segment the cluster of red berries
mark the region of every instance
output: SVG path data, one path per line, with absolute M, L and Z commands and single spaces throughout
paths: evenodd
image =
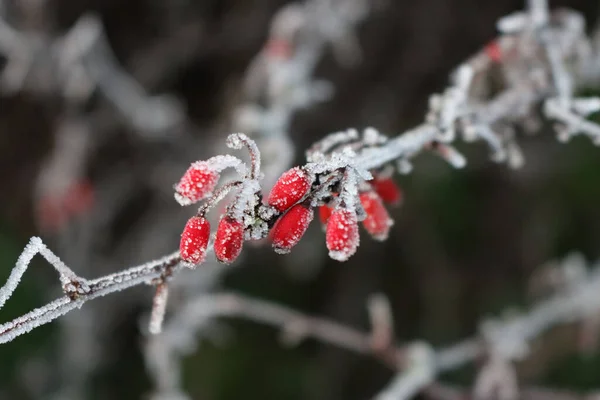
M 206 162 L 199 161 L 192 164 L 176 186 L 176 196 L 181 204 L 193 204 L 211 195 L 219 179 L 219 173 Z M 189 219 L 182 234 L 180 244 L 180 251 L 182 259 L 191 264 L 199 264 L 204 260 L 210 239 L 210 224 L 202 213 Z M 224 263 L 231 263 L 238 257 L 242 249 L 244 237 L 244 225 L 241 220 L 237 220 L 226 214 L 220 220 L 214 242 L 214 249 L 217 259 Z
M 271 210 L 272 221 L 266 221 L 268 226 L 272 226 L 269 236 L 275 251 L 281 254 L 289 253 L 294 246 L 300 241 L 314 217 L 313 203 L 310 195 L 315 179 L 305 168 L 295 167 L 282 174 L 270 191 L 264 206 Z M 358 214 L 354 207 L 344 207 L 342 202 L 336 201 L 338 193 L 332 192 L 328 199 L 320 201 L 319 210 L 320 219 L 325 228 L 326 244 L 331 257 L 339 261 L 344 261 L 354 254 L 359 244 Z M 362 223 L 367 232 L 377 240 L 385 240 L 393 223 L 383 203 L 395 205 L 400 204 L 402 195 L 399 188 L 391 178 L 378 176 L 362 186 L 357 198 L 364 213 Z M 221 218 L 214 237 L 214 251 L 218 261 L 229 264 L 240 255 L 245 237 L 245 223 L 242 218 L 236 218 L 230 213 L 226 212 Z M 178 198 L 189 204 L 210 196 L 219 178 L 219 174 L 205 163 L 196 161 L 186 172 L 176 188 Z M 210 240 L 210 224 L 202 211 L 199 214 L 189 219 L 181 236 L 180 253 L 183 261 L 196 265 L 204 260 Z

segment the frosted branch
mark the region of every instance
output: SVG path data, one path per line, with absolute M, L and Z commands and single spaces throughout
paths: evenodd
M 586 279 L 561 291 L 535 306 L 527 313 L 506 321 L 496 320 L 485 321 L 483 339 L 477 337 L 435 352 L 435 356 L 418 358 L 420 373 L 408 371 L 400 373 L 396 379 L 382 392 L 390 399 L 400 400 L 409 399 L 432 382 L 438 374 L 458 368 L 489 353 L 501 358 L 506 362 L 520 360 L 527 356 L 530 342 L 548 330 L 560 324 L 572 323 L 594 317 L 600 310 L 600 265 L 596 265 L 589 273 Z M 564 261 L 565 266 L 574 261 L 572 257 L 567 257 Z M 425 374 L 421 371 L 432 371 L 428 379 L 424 379 Z
M 62 282 L 66 281 L 65 296 L 10 321 L 0 325 L 0 343 L 5 343 L 35 328 L 48 323 L 74 309 L 79 308 L 87 301 L 109 294 L 124 290 L 142 284 L 151 284 L 154 279 L 164 279 L 181 268 L 178 252 L 156 260 L 112 274 L 91 280 L 86 280 L 78 277 L 51 252 L 43 244 L 39 238 L 32 238 L 31 242 L 25 248 L 6 283 L 0 290 L 0 303 L 2 307 L 11 296 L 32 259 L 38 252 L 52 264 L 59 273 Z

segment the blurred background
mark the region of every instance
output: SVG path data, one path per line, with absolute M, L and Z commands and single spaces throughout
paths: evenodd
M 181 229 L 193 211 L 174 202 L 172 186 L 192 162 L 222 153 L 226 135 L 256 121 L 256 109 L 239 109 L 245 103 L 265 105 L 269 101 L 248 89 L 248 78 L 273 34 L 273 17 L 288 2 L 277 0 L 1 0 L 0 52 L 4 69 L 0 73 L 0 275 L 4 281 L 30 236 L 37 235 L 75 271 L 90 279 L 159 257 L 177 249 Z M 398 343 L 421 338 L 441 347 L 476 333 L 482 317 L 524 309 L 535 300 L 533 278 L 543 263 L 578 250 L 590 262 L 600 258 L 600 151 L 584 136 L 560 145 L 550 131 L 520 139 L 526 159 L 525 167 L 515 171 L 490 162 L 484 144 L 459 144 L 470 164 L 459 172 L 431 155 L 420 156 L 411 175 L 397 177 L 405 195 L 402 206 L 391 209 L 396 222 L 389 240 L 380 244 L 364 236 L 358 253 L 345 264 L 328 259 L 323 233 L 316 220 L 305 239 L 287 256 L 274 255 L 269 246 L 246 246 L 242 260 L 230 267 L 214 265 L 188 274 L 179 291 L 173 290 L 167 321 L 188 298 L 207 291 L 235 290 L 368 331 L 366 300 L 371 293 L 384 292 L 392 304 Z M 310 77 L 323 83 L 321 99 L 289 112 L 284 137 L 257 136 L 267 150 L 284 159 L 273 162 L 274 178 L 292 164 L 302 164 L 304 150 L 317 139 L 340 129 L 374 126 L 392 136 L 423 121 L 429 95 L 445 88 L 450 70 L 493 38 L 498 17 L 523 8 L 523 2 L 508 0 L 391 0 L 366 3 L 366 11 L 351 22 L 358 49 L 343 51 L 352 44 L 343 41 L 321 48 Z M 145 361 L 146 323 L 153 292 L 149 287 L 140 287 L 89 303 L 65 317 L 0 347 L 0 399 L 139 399 L 151 397 L 157 384 Z M 388 382 L 393 373 L 372 359 L 309 340 L 292 350 L 279 345 L 277 330 L 250 322 L 222 319 L 205 323 L 181 352 L 181 384 L 190 398 L 207 400 L 262 399 L 367 399 Z M 582 344 L 580 329 L 572 326 L 551 331 L 527 361 L 518 365 L 522 383 L 578 390 L 599 388 L 600 356 L 588 341 Z M 61 295 L 54 270 L 37 258 L 14 296 L 1 311 L 2 323 Z M 552 6 L 568 6 L 581 12 L 592 30 L 600 5 L 597 0 L 550 1 Z M 469 385 L 476 369 L 472 366 L 442 378 L 448 382 Z

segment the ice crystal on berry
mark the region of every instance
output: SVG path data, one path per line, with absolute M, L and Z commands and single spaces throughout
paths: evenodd
M 268 199 L 268 204 L 281 212 L 285 211 L 304 197 L 310 189 L 311 183 L 309 176 L 302 168 L 295 167 L 282 174 L 271 190 Z
M 206 218 L 199 216 L 194 216 L 188 220 L 181 236 L 180 247 L 180 254 L 183 261 L 189 264 L 195 265 L 201 263 L 205 257 L 210 235 L 210 225 Z
M 362 222 L 365 228 L 374 239 L 381 241 L 386 240 L 393 222 L 383 204 L 379 196 L 373 191 L 360 193 L 360 201 L 366 213 L 366 217 Z
M 292 248 L 298 243 L 306 231 L 314 216 L 313 209 L 303 204 L 297 204 L 285 213 L 276 223 L 271 231 L 272 245 L 275 251 L 280 254 L 286 254 L 290 252 Z
M 338 261 L 347 261 L 356 251 L 359 244 L 358 219 L 355 212 L 347 209 L 335 209 L 327 222 L 326 233 L 326 242 L 330 257 Z
M 217 260 L 223 263 L 228 264 L 232 263 L 239 255 L 242 249 L 244 237 L 244 224 L 240 221 L 234 219 L 227 215 L 225 215 L 220 221 L 216 232 L 214 244 L 214 249 Z

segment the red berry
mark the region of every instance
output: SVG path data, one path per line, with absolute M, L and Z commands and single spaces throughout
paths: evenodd
M 182 205 L 189 205 L 199 201 L 208 196 L 214 190 L 220 175 L 205 161 L 198 161 L 191 164 L 190 168 L 185 173 L 179 182 L 175 187 L 176 193 L 176 200 Z
M 297 204 L 278 219 L 271 231 L 272 245 L 275 251 L 280 254 L 286 254 L 290 252 L 292 248 L 298 243 L 306 231 L 314 215 L 313 209 L 302 204 Z
M 265 46 L 266 53 L 271 57 L 281 59 L 287 59 L 291 57 L 292 53 L 292 48 L 289 41 L 281 39 L 270 39 Z
M 210 223 L 203 217 L 194 216 L 188 220 L 181 236 L 180 247 L 180 255 L 183 261 L 193 264 L 201 263 L 205 257 L 210 235 Z
M 308 174 L 302 169 L 298 167 L 295 167 L 282 174 L 271 190 L 268 199 L 268 204 L 281 212 L 286 210 L 299 201 L 308 193 L 311 185 Z
M 242 222 L 234 219 L 226 215 L 220 221 L 216 233 L 214 245 L 214 249 L 217 260 L 223 263 L 228 264 L 232 263 L 239 255 L 242 249 L 244 237 L 244 226 Z
M 387 239 L 390 229 L 393 224 L 393 222 L 389 215 L 380 198 L 374 191 L 360 193 L 360 200 L 367 216 L 362 222 L 364 227 L 374 239 L 382 241 Z
M 395 205 L 399 205 L 402 200 L 402 192 L 400 188 L 393 179 L 389 178 L 380 178 L 376 177 L 372 180 L 368 182 L 371 186 L 383 201 L 389 204 Z
M 502 52 L 497 40 L 493 40 L 485 46 L 484 51 L 490 60 L 494 62 L 498 62 L 502 61 Z
M 83 181 L 75 182 L 68 190 L 64 199 L 64 205 L 67 211 L 68 211 L 74 215 L 82 214 L 88 210 L 93 206 L 94 198 L 94 189 L 90 181 L 86 180 L 81 180 Z
M 331 215 L 333 211 L 333 209 L 326 205 L 324 205 L 319 207 L 319 214 L 320 220 L 323 225 L 326 225 L 328 220 Z
M 326 233 L 326 242 L 330 257 L 338 261 L 346 261 L 356 252 L 359 242 L 358 223 L 356 213 L 352 211 L 343 209 L 335 209 L 327 222 Z

